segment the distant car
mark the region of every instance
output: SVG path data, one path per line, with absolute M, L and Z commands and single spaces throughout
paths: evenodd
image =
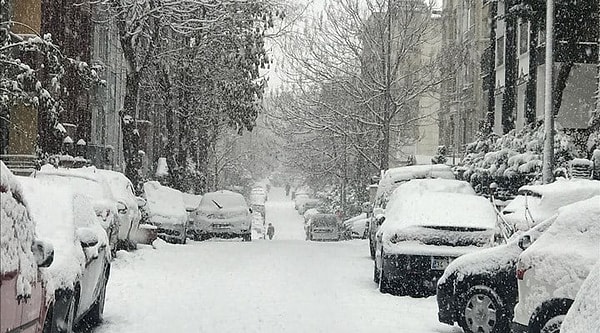
M 311 216 L 307 227 L 307 239 L 311 241 L 339 241 L 341 238 L 341 232 L 339 222 L 337 216 L 334 214 L 316 214 Z
M 34 333 L 49 332 L 51 327 L 51 315 L 48 310 L 52 308 L 54 300 L 53 293 L 47 292 L 46 287 L 42 282 L 41 273 L 53 263 L 54 253 L 52 244 L 36 240 L 35 223 L 28 211 L 28 201 L 24 197 L 22 187 L 10 170 L 0 160 L 0 236 L 1 240 L 0 245 L 0 332 L 21 332 Z
M 102 225 L 106 232 L 109 238 L 110 251 L 115 255 L 119 244 L 119 238 L 120 222 L 117 211 L 126 207 L 119 205 L 114 197 L 107 180 L 103 175 L 99 173 L 95 167 L 88 167 L 71 169 L 63 168 L 56 168 L 52 165 L 43 165 L 40 171 L 35 172 L 32 176 L 35 178 L 51 181 L 56 184 L 65 184 L 71 187 L 77 192 L 88 196 L 92 201 L 96 214 L 101 220 Z
M 268 195 L 266 190 L 261 187 L 256 187 L 251 190 L 249 197 L 249 201 L 250 205 L 257 205 L 264 206 L 268 198 Z
M 251 230 L 252 222 L 251 211 L 242 195 L 238 193 L 226 190 L 220 190 L 220 191 L 205 193 L 198 208 L 194 213 L 193 224 L 190 225 L 190 233 L 198 240 L 205 240 L 212 237 L 235 238 L 242 237 L 244 241 L 252 241 Z
M 374 268 L 374 280 L 379 283 L 379 290 L 383 293 L 396 293 L 402 295 L 434 295 L 437 281 L 442 275 L 445 268 L 455 259 L 464 254 L 479 250 L 490 245 L 497 231 L 495 210 L 487 199 L 475 195 L 445 192 L 427 192 L 405 196 L 402 203 L 394 210 L 386 210 L 385 222 L 378 233 L 378 246 Z
M 130 180 L 122 173 L 110 170 L 104 170 L 98 169 L 97 171 L 107 179 L 113 195 L 117 201 L 118 209 L 118 215 L 120 222 L 119 232 L 118 234 L 119 244 L 117 247 L 120 249 L 135 249 L 137 244 L 140 240 L 139 231 L 138 231 L 141 218 L 141 213 L 140 208 L 146 205 L 146 200 L 135 195 L 134 187 Z
M 145 217 L 147 223 L 155 226 L 158 237 L 163 239 L 168 242 L 178 244 L 185 244 L 187 239 L 188 215 L 185 206 L 182 192 L 172 188 L 162 185 L 156 181 L 149 181 L 143 184 L 144 195 L 147 202 L 143 209 L 146 211 Z
M 294 199 L 294 207 L 297 211 L 298 210 L 303 202 L 310 199 L 309 193 L 301 192 L 300 193 L 296 193 Z
M 531 225 L 536 226 L 524 234 L 518 230 L 506 244 L 462 256 L 453 261 L 446 269 L 437 286 L 438 321 L 451 325 L 458 323 L 466 333 L 475 333 L 481 331 L 496 333 L 506 332 L 512 317 L 517 298 L 517 280 L 515 275 L 518 256 L 523 250 L 520 244 L 528 244 L 535 240 L 550 226 L 554 219 L 548 219 L 555 215 L 560 207 L 600 194 L 600 182 L 589 180 L 575 180 L 563 181 L 559 180 L 550 184 L 525 186 L 520 189 L 519 194 L 503 211 L 503 218 L 511 225 L 524 229 Z
M 564 317 L 567 313 L 584 281 L 600 258 L 600 195 L 592 198 L 569 205 L 560 209 L 555 221 L 539 239 L 529 246 L 519 257 L 516 274 L 518 281 L 518 302 L 515 307 L 513 322 L 511 326 L 512 331 L 516 333 L 526 332 L 533 333 L 558 333 Z
M 89 326 L 101 323 L 103 316 L 106 288 L 110 273 L 110 250 L 106 233 L 96 215 L 92 204 L 88 196 L 78 193 L 73 189 L 48 180 L 19 177 L 24 189 L 24 195 L 31 207 L 30 211 L 37 224 L 36 230 L 40 236 L 51 241 L 56 249 L 53 265 L 47 269 L 44 275 L 50 292 L 56 293 L 52 320 L 53 331 L 69 331 L 83 321 Z
M 316 208 L 320 205 L 320 200 L 311 198 L 307 198 L 309 199 L 303 200 L 299 203 L 298 212 L 301 216 L 302 215 L 309 209 Z
M 598 332 L 600 329 L 600 307 L 598 303 L 598 295 L 600 295 L 600 262 L 599 260 L 582 285 L 572 305 L 567 313 L 561 326 L 561 333 L 579 333 Z
M 312 208 L 307 210 L 306 210 L 303 216 L 304 220 L 304 224 L 307 225 L 311 217 L 315 215 L 320 213 L 318 209 L 314 208 Z
M 369 245 L 371 258 L 375 260 L 375 255 L 376 235 L 380 225 L 377 221 L 376 216 L 378 212 L 385 211 L 386 207 L 391 195 L 397 187 L 406 182 L 413 179 L 447 179 L 454 180 L 455 177 L 450 166 L 439 164 L 434 165 L 417 165 L 394 168 L 386 170 L 378 185 L 373 204 L 373 219 L 369 223 Z

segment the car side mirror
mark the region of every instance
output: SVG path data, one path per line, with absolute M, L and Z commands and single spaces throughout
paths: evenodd
M 35 240 L 32 245 L 31 248 L 38 267 L 43 268 L 49 267 L 52 264 L 54 256 L 54 250 L 52 244 L 38 240 Z
M 119 200 L 117 203 L 117 210 L 119 214 L 127 214 L 128 210 L 127 206 L 125 202 Z
M 147 203 L 146 199 L 145 199 L 141 197 L 136 197 L 137 204 L 140 208 L 145 206 Z
M 82 247 L 85 248 L 92 247 L 98 244 L 98 237 L 97 235 L 92 229 L 88 228 L 79 228 L 76 233 L 77 237 L 78 238 L 80 242 Z
M 533 243 L 530 235 L 523 235 L 519 240 L 518 244 L 519 246 L 522 250 L 525 250 Z

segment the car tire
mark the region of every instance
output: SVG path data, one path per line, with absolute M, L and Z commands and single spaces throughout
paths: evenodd
M 501 333 L 509 331 L 509 319 L 507 315 L 504 303 L 500 296 L 491 288 L 483 285 L 477 285 L 472 287 L 460 298 L 458 318 L 458 323 L 465 333 L 489 332 L 490 333 Z
M 105 302 L 106 290 L 109 274 L 108 269 L 105 273 L 105 279 L 102 288 L 98 297 L 85 317 L 84 320 L 89 327 L 93 327 L 98 325 L 102 322 Z
M 556 299 L 549 302 L 543 303 L 541 307 L 534 312 L 529 322 L 529 333 L 542 333 L 555 332 L 557 322 L 559 330 L 564 316 L 566 315 L 573 301 L 568 299 Z

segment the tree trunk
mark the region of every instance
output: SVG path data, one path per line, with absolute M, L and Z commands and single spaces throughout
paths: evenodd
M 534 17 L 530 21 L 530 31 L 529 35 L 530 39 L 529 46 L 529 71 L 528 75 L 529 77 L 526 89 L 526 104 L 525 119 L 527 125 L 533 125 L 536 119 L 537 75 L 537 63 L 538 53 L 537 49 L 538 39 L 538 22 Z
M 120 111 L 122 136 L 123 140 L 123 150 L 125 166 L 125 174 L 130 180 L 139 194 L 141 191 L 142 182 L 141 171 L 142 163 L 141 156 L 139 152 L 139 140 L 140 138 L 135 119 L 137 107 L 137 103 L 139 91 L 139 74 L 135 72 L 128 72 L 126 76 L 126 91 L 124 101 L 124 108 Z
M 490 11 L 489 16 L 491 17 L 490 24 L 490 41 L 489 46 L 490 50 L 491 64 L 489 64 L 488 81 L 488 99 L 486 123 L 484 130 L 484 134 L 492 134 L 495 123 L 495 79 L 496 81 L 495 62 L 496 39 L 497 9 L 497 2 L 493 1 L 490 4 Z
M 505 55 L 505 91 L 503 96 L 502 111 L 502 131 L 504 135 L 515 128 L 515 120 L 516 97 L 517 71 L 517 17 L 513 14 L 508 14 L 505 19 L 506 29 L 505 36 L 506 40 Z M 507 7 L 513 2 L 508 1 L 505 3 Z

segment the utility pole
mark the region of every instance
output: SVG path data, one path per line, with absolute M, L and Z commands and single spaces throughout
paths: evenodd
M 554 63 L 553 58 L 554 28 L 554 0 L 547 0 L 546 15 L 546 34 L 545 67 L 545 99 L 544 142 L 542 179 L 544 184 L 550 183 L 554 181 L 553 173 L 554 165 L 554 115 L 552 93 L 553 95 L 553 67 Z

